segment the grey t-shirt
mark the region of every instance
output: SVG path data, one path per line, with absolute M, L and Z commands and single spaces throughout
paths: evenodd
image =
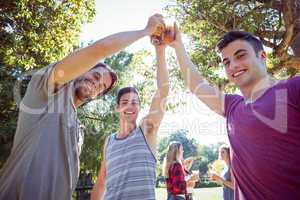
M 71 199 L 72 193 L 76 186 L 79 172 L 79 159 L 80 149 L 83 139 L 80 130 L 80 123 L 77 117 L 76 109 L 73 102 L 73 82 L 69 83 L 54 93 L 48 91 L 48 77 L 55 64 L 51 64 L 34 74 L 29 84 L 25 95 L 20 104 L 20 108 L 17 128 L 11 153 L 0 173 L 0 200 L 14 199 L 31 200 L 62 200 Z

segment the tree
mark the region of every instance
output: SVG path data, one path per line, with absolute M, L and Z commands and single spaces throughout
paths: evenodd
M 88 1 L 84 0 L 75 1 L 71 0 L 58 1 L 54 0 L 41 0 L 37 1 L 23 0 L 16 1 L 8 0 L 0 2 L 0 55 L 1 61 L 5 66 L 12 67 L 16 67 L 17 66 L 26 69 L 35 68 L 39 68 L 62 58 L 74 50 L 74 47 L 78 47 L 79 41 L 79 35 L 81 27 L 84 23 L 91 22 L 95 15 L 95 0 Z
M 215 160 L 210 166 L 210 170 L 215 173 L 219 175 L 221 175 L 222 172 L 226 166 L 225 163 L 220 160 Z
M 191 170 L 198 171 L 201 177 L 206 177 L 206 174 L 211 166 L 214 166 L 219 172 L 222 166 L 218 160 L 219 148 L 223 143 L 221 143 L 206 145 L 198 144 L 196 140 L 194 139 L 187 138 L 188 130 L 179 130 L 166 137 L 160 139 L 158 145 L 158 152 L 159 164 L 157 167 L 157 185 L 164 181 L 162 174 L 162 164 L 165 157 L 168 145 L 173 141 L 178 141 L 183 145 L 184 151 L 184 159 L 190 156 L 194 156 L 194 161 Z M 212 186 L 216 186 L 215 184 L 207 183 L 203 183 L 199 182 L 196 187 L 206 187 L 211 184 Z
M 163 161 L 167 152 L 168 145 L 173 141 L 176 141 L 181 143 L 183 147 L 184 151 L 184 157 L 186 158 L 192 156 L 198 159 L 197 156 L 197 145 L 198 145 L 195 139 L 191 138 L 187 138 L 188 131 L 184 129 L 182 129 L 176 131 L 170 135 L 166 137 L 160 139 L 158 145 L 158 159 L 159 161 L 157 167 L 157 186 L 159 186 L 159 184 L 164 182 L 164 178 L 162 174 Z
M 187 138 L 188 131 L 184 129 L 182 129 L 176 131 L 167 137 L 162 138 L 159 142 L 158 146 L 159 158 L 160 162 L 162 162 L 166 154 L 167 148 L 170 143 L 170 142 L 175 141 L 179 142 L 182 144 L 184 152 L 184 158 L 192 156 L 195 157 L 197 156 L 197 143 L 195 139 L 191 138 Z
M 176 5 L 168 8 L 170 14 L 175 14 L 176 18 L 182 26 L 183 31 L 191 37 L 193 43 L 192 56 L 193 62 L 198 65 L 199 69 L 205 77 L 220 87 L 228 86 L 227 89 L 230 89 L 230 85 L 228 85 L 228 80 L 220 76 L 220 70 L 219 59 L 214 49 L 219 38 L 226 32 L 236 29 L 241 29 L 252 33 L 260 38 L 265 46 L 272 50 L 269 54 L 268 71 L 276 77 L 281 78 L 293 76 L 300 72 L 300 4 L 299 0 L 267 0 L 263 1 L 259 0 L 252 1 L 248 0 L 245 1 L 233 0 L 220 1 L 216 0 L 205 0 L 201 1 L 195 0 L 176 0 Z
M 17 120 L 16 122 L 17 116 L 16 107 L 13 96 L 12 89 L 16 80 L 17 79 L 13 76 L 11 71 L 6 70 L 4 66 L 1 66 L 0 69 L 0 119 L 1 123 L 0 128 L 0 153 L 1 151 L 0 158 L 0 168 L 8 156 L 12 145 L 14 131 L 16 126 Z
M 0 122 L 0 169 L 10 152 L 17 122 L 18 110 L 18 105 L 14 98 L 13 88 L 18 80 L 23 82 L 20 84 L 23 95 L 30 77 L 23 77 L 23 74 L 30 69 L 36 69 L 47 65 L 60 59 L 75 49 L 79 47 L 79 35 L 80 29 L 83 24 L 91 21 L 95 14 L 94 8 L 95 4 L 94 0 L 89 1 L 81 0 L 76 1 L 70 0 L 61 1 L 51 0 L 41 0 L 37 1 L 21 0 L 16 1 L 9 0 L 5 1 L 0 1 Z
M 196 161 L 195 166 L 199 166 L 199 168 L 198 168 L 201 174 L 203 174 L 207 173 L 208 170 L 210 165 L 216 160 L 218 159 L 219 151 L 219 147 L 223 144 L 221 143 L 216 143 L 218 144 L 204 145 L 198 145 L 198 151 L 197 153 L 199 157 L 201 157 L 200 161 Z
M 118 127 L 118 115 L 114 111 L 115 102 L 115 98 L 117 91 L 122 84 L 128 78 L 127 71 L 129 70 L 128 66 L 132 61 L 133 55 L 123 51 L 119 53 L 108 58 L 106 58 L 104 62 L 110 66 L 115 70 L 117 74 L 123 76 L 119 76 L 118 84 L 109 94 L 105 96 L 100 99 L 90 103 L 80 108 L 78 113 L 82 124 L 84 125 L 84 131 L 85 135 L 83 149 L 80 157 L 81 163 L 81 171 L 89 171 L 96 175 L 98 171 L 100 162 L 103 158 L 103 148 L 104 142 L 106 137 L 112 133 L 117 131 Z
M 150 58 L 151 54 L 146 51 L 140 51 L 134 54 L 121 51 L 121 52 L 106 59 L 104 62 L 113 68 L 119 76 L 118 84 L 109 94 L 99 100 L 81 108 L 79 112 L 80 119 L 85 127 L 84 131 L 85 135 L 83 149 L 80 158 L 82 171 L 88 171 L 93 173 L 94 179 L 97 174 L 100 166 L 99 164 L 103 159 L 103 151 L 105 138 L 111 134 L 117 132 L 119 125 L 119 120 L 118 115 L 115 111 L 117 91 L 121 88 L 127 86 L 135 86 L 139 92 L 139 96 L 141 101 L 141 105 L 142 109 L 146 109 L 149 105 L 151 101 L 151 97 L 154 93 L 153 91 L 155 88 L 153 82 L 157 81 L 154 75 L 156 71 L 154 63 L 147 64 L 143 61 Z

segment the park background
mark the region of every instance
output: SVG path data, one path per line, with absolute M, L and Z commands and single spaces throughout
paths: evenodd
M 149 16 L 158 12 L 163 14 L 169 23 L 176 20 L 184 34 L 184 42 L 191 57 L 201 73 L 213 84 L 220 89 L 232 93 L 238 93 L 235 87 L 226 80 L 223 67 L 219 62 L 218 55 L 214 52 L 214 47 L 219 37 L 229 30 L 240 29 L 249 31 L 261 39 L 268 53 L 268 71 L 270 75 L 279 80 L 299 75 L 300 63 L 300 0 L 247 0 L 243 1 L 233 0 L 220 1 L 216 0 L 110 0 L 39 0 L 35 1 L 23 0 L 13 1 L 0 1 L 0 169 L 10 152 L 17 121 L 18 111 L 18 104 L 25 90 L 32 71 L 59 60 L 70 53 L 108 35 L 122 31 L 141 29 L 145 26 Z M 164 187 L 161 167 L 167 146 L 170 141 L 177 140 L 184 144 L 185 157 L 192 156 L 196 158 L 193 169 L 200 171 L 202 181 L 196 187 L 214 187 L 218 185 L 207 181 L 206 174 L 210 167 L 219 172 L 222 170 L 223 164 L 218 160 L 218 149 L 221 144 L 227 143 L 225 120 L 210 110 L 184 87 L 173 51 L 169 47 L 167 51 L 168 68 L 170 72 L 171 91 L 168 100 L 167 112 L 164 118 L 159 131 L 158 146 L 157 187 Z M 156 87 L 154 47 L 150 44 L 149 38 L 144 38 L 118 53 L 103 60 L 117 72 L 120 80 L 117 86 L 110 94 L 79 109 L 78 113 L 84 126 L 85 139 L 81 156 L 81 167 L 82 177 L 90 176 L 94 181 L 97 174 L 102 156 L 104 138 L 118 130 L 118 116 L 114 111 L 116 91 L 123 86 L 134 85 L 139 89 L 143 107 L 139 119 L 147 113 L 152 95 Z M 195 190 L 199 199 L 221 199 L 221 188 Z M 158 188 L 158 199 L 165 199 L 165 188 Z M 83 180 L 79 184 L 89 185 Z

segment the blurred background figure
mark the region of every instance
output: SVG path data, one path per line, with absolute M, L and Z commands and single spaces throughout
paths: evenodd
M 181 143 L 177 142 L 171 142 L 168 147 L 166 156 L 164 160 L 163 169 L 163 175 L 165 176 L 166 180 L 167 189 L 168 195 L 167 200 L 186 200 L 187 198 L 187 183 L 185 179 L 185 174 L 183 162 L 183 147 Z
M 226 145 L 222 145 L 219 150 L 219 159 L 225 162 L 225 167 L 221 173 L 220 177 L 219 175 L 218 175 L 213 171 L 212 170 L 209 174 L 211 180 L 216 182 L 223 186 L 223 199 L 226 200 L 233 200 L 234 198 L 234 183 L 233 176 L 231 168 L 230 159 L 230 148 Z
M 193 163 L 194 159 L 193 157 L 189 157 L 183 161 L 185 171 L 186 175 L 185 174 L 185 179 L 187 183 L 187 199 L 189 200 L 193 200 L 193 189 L 198 181 L 199 181 L 199 171 L 193 171 L 191 170 Z

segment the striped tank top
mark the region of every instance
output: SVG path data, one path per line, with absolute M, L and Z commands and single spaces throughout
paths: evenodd
M 136 127 L 126 138 L 118 139 L 115 134 L 109 136 L 105 151 L 106 157 L 106 188 L 104 196 L 104 200 L 155 200 L 155 190 L 156 168 L 156 160 L 146 141 L 146 139 L 140 127 Z

